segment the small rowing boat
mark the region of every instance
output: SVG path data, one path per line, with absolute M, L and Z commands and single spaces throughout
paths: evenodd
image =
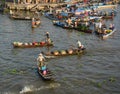
M 58 56 L 63 56 L 74 55 L 78 55 L 84 52 L 86 48 L 80 48 L 82 49 L 75 48 L 73 49 L 61 50 L 57 50 L 49 52 L 46 53 L 42 52 L 46 59 L 47 58 L 54 58 Z
M 97 35 L 98 35 L 103 39 L 105 39 L 112 35 L 116 30 L 115 27 L 113 30 L 111 29 L 106 30 L 106 34 L 100 33 L 96 31 L 95 31 Z
M 46 70 L 40 70 L 38 67 L 38 73 L 42 78 L 44 80 L 53 80 L 53 75 L 51 71 L 47 68 Z
M 108 34 L 103 34 L 102 37 L 102 39 L 105 39 L 113 34 L 116 30 L 117 29 L 112 29 L 114 30 L 108 30 L 110 31 L 106 33 Z
M 32 28 L 35 28 L 39 26 L 41 22 L 39 21 L 41 20 L 37 20 L 37 22 L 36 20 L 34 26 L 32 23 Z
M 43 41 L 39 42 L 25 42 L 27 43 L 19 42 L 14 42 L 12 43 L 14 48 L 25 48 L 38 47 L 51 46 L 53 46 L 53 42 L 50 43 Z

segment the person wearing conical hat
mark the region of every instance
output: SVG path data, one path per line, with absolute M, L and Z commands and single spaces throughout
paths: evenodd
M 41 68 L 41 67 L 45 65 L 44 60 L 45 62 L 45 59 L 42 53 L 40 53 L 37 59 L 38 63 L 38 66 L 40 70 Z

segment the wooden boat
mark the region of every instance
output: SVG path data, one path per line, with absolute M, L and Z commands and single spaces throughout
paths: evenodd
M 52 20 L 58 20 L 58 18 L 53 15 L 53 13 L 46 12 L 45 14 L 44 12 L 44 16 L 49 19 Z
M 64 28 L 65 29 L 74 29 L 78 31 L 88 33 L 92 33 L 92 30 L 91 30 L 84 25 L 76 27 L 74 27 L 74 25 L 69 26 L 69 25 L 66 24 L 68 23 L 63 22 L 56 20 L 58 21 L 53 21 L 53 25 Z M 83 22 L 83 24 L 84 24 L 84 23 Z
M 11 19 L 20 20 L 32 20 L 32 18 L 30 17 L 21 17 L 18 15 L 11 15 L 10 17 Z
M 35 21 L 35 24 L 32 24 L 32 28 L 34 28 L 38 27 L 41 23 L 41 21 L 39 19 Z
M 86 33 L 90 33 L 94 32 L 90 29 L 86 30 L 78 30 L 78 31 Z M 77 29 L 76 28 L 76 30 L 77 30 Z
M 74 29 L 80 32 L 88 33 L 92 33 L 93 31 L 89 28 L 89 24 L 87 27 L 85 24 L 81 24 L 76 27 Z
M 103 19 L 113 19 L 115 17 L 113 16 L 102 16 Z
M 108 30 L 111 31 L 106 34 L 103 34 L 102 37 L 102 39 L 105 39 L 111 35 L 117 30 L 116 29 L 110 30 L 112 31 Z
M 53 80 L 53 75 L 51 71 L 47 68 L 46 70 L 46 74 L 43 73 L 43 70 L 40 70 L 38 67 L 38 73 L 42 78 L 44 80 Z
M 99 10 L 100 9 L 101 10 L 102 9 L 115 8 L 117 8 L 117 5 L 100 5 L 102 6 L 97 6 Z
M 106 34 L 98 33 L 100 32 L 95 31 L 95 33 L 103 39 L 105 39 L 112 35 L 116 30 L 115 27 L 113 30 L 109 29 L 110 30 L 106 30 Z
M 61 27 L 63 27 L 67 24 L 64 22 L 62 22 L 58 20 L 53 20 L 53 25 Z
M 49 43 L 45 42 L 46 41 L 42 41 L 40 42 L 29 42 L 25 43 L 21 42 L 14 42 L 12 43 L 14 48 L 25 48 L 38 47 L 51 46 L 53 46 L 53 42 Z
M 43 51 L 42 53 L 45 57 L 46 58 L 54 58 L 58 56 L 63 56 L 74 55 L 78 55 L 84 52 L 86 48 L 80 48 L 82 49 L 75 48 L 73 49 L 61 50 L 57 50 L 45 53 Z

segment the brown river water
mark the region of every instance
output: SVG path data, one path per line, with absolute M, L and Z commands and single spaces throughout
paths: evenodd
M 53 26 L 52 21 L 48 19 L 41 15 L 41 23 L 40 27 L 36 28 L 33 31 L 31 28 L 31 21 L 27 21 L 15 20 L 9 19 L 8 15 L 0 14 L 0 93 L 3 94 L 120 94 L 120 13 L 120 5 L 117 10 L 118 12 L 116 16 L 113 21 L 107 20 L 106 23 L 114 23 L 117 30 L 114 34 L 107 39 L 106 40 L 102 40 L 94 34 L 89 34 L 83 33 L 73 30 L 67 30 L 57 27 Z M 38 41 L 44 40 L 44 35 L 46 31 L 48 31 L 52 40 L 54 41 L 55 45 L 54 47 L 50 48 L 50 50 L 66 49 L 72 47 L 76 46 L 76 41 L 79 39 L 86 48 L 86 53 L 78 56 L 77 55 L 71 56 L 60 57 L 52 59 L 49 59 L 46 61 L 47 65 L 54 75 L 54 81 L 50 81 L 46 82 L 41 79 L 37 72 L 36 59 L 41 51 L 45 51 L 49 49 L 45 47 L 41 48 L 27 48 L 23 49 L 21 48 L 17 49 L 13 48 L 11 43 L 15 41 L 27 42 Z

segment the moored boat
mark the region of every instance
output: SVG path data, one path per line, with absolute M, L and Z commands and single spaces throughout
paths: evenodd
M 33 18 L 29 17 L 21 17 L 17 15 L 18 16 L 14 15 L 11 15 L 10 17 L 11 19 L 20 20 L 31 20 Z
M 14 42 L 12 43 L 14 48 L 25 48 L 38 47 L 51 46 L 53 46 L 53 42 L 49 43 L 45 42 L 46 41 L 42 41 L 40 42 L 25 42 L 27 43 L 19 42 Z
M 44 16 L 49 19 L 52 20 L 58 20 L 58 18 L 53 15 L 55 14 L 47 12 L 45 14 L 44 12 Z
M 84 50 L 87 48 L 80 48 L 82 49 L 75 48 L 73 49 L 61 50 L 57 50 L 45 53 L 46 52 L 42 52 L 46 59 L 47 58 L 54 58 L 59 56 L 63 56 L 74 55 L 78 55 L 86 51 Z
M 62 22 L 58 20 L 53 20 L 53 25 L 61 27 L 63 27 L 67 24 L 64 22 Z
M 102 16 L 103 19 L 113 19 L 115 17 L 113 16 Z
M 86 23 L 82 23 L 80 26 L 80 24 L 76 27 L 73 25 L 68 25 L 67 23 L 63 22 L 56 20 L 58 21 L 53 21 L 53 25 L 64 28 L 65 29 L 74 29 L 81 32 L 87 33 L 91 33 L 94 32 L 90 29 L 89 28 L 89 27 L 84 24 Z

